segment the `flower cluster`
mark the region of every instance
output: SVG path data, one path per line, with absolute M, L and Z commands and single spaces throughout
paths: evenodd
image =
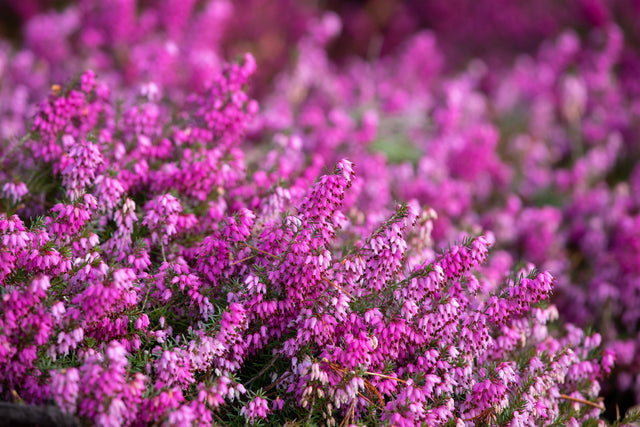
M 311 34 L 298 43 L 299 60 L 277 81 L 277 91 L 263 102 L 260 129 L 266 135 L 292 131 L 300 143 L 273 150 L 292 160 L 286 172 L 295 174 L 300 150 L 314 153 L 328 163 L 347 156 L 362 168 L 354 184 L 353 211 L 366 212 L 357 223 L 366 233 L 372 229 L 391 200 L 415 200 L 436 210 L 439 216 L 431 231 L 437 248 L 465 233 L 492 230 L 501 256 L 512 261 L 525 260 L 551 271 L 558 281 L 554 299 L 565 319 L 600 330 L 608 347 L 620 354 L 620 372 L 608 388 L 633 391 L 640 398 L 640 363 L 634 355 L 638 353 L 637 265 L 636 234 L 639 174 L 637 138 L 640 133 L 636 84 L 631 77 L 640 57 L 624 37 L 633 37 L 612 22 L 592 30 L 590 39 L 583 39 L 571 29 L 542 43 L 537 52 L 515 59 L 509 67 L 488 67 L 488 63 L 476 60 L 456 74 L 443 72 L 442 61 L 450 52 L 440 47 L 438 33 L 423 32 L 407 37 L 399 50 L 374 62 L 355 59 L 339 68 L 330 61 L 329 50 Z M 296 170 L 302 176 L 319 163 L 314 157 Z
M 255 108 L 234 82 L 235 70 L 251 70 L 251 57 L 225 68 L 213 93 L 208 89 L 193 99 L 213 100 L 214 106 L 192 116 L 178 115 L 169 127 L 162 121 L 146 120 L 146 132 L 132 131 L 130 120 L 108 120 L 109 98 L 97 97 L 91 73 L 83 74 L 78 87 L 51 95 L 34 122 L 28 151 L 15 156 L 14 174 L 31 173 L 23 164 L 43 168 L 60 186 L 33 187 L 21 197 L 30 204 L 2 215 L 3 292 L 2 303 L 2 388 L 6 399 L 14 393 L 31 402 L 55 401 L 62 410 L 97 425 L 225 423 L 241 417 L 252 423 L 267 416 L 285 419 L 290 411 L 301 411 L 330 423 L 344 422 L 386 422 L 398 425 L 422 423 L 472 423 L 482 418 L 499 418 L 505 423 L 571 422 L 599 415 L 599 381 L 612 362 L 593 353 L 601 338 L 570 327 L 548 329 L 556 309 L 546 305 L 554 282 L 548 272 L 513 271 L 503 264 L 485 264 L 492 239 L 477 235 L 438 253 L 428 242 L 433 214 L 423 214 L 417 202 L 398 206 L 392 215 L 366 234 L 361 223 L 372 224 L 350 193 L 358 180 L 357 167 L 347 160 L 338 160 L 333 171 L 310 183 L 311 177 L 285 177 L 246 165 L 237 144 Z M 209 160 L 206 172 L 212 183 L 203 194 L 172 177 L 196 145 Z M 56 113 L 69 97 L 97 102 L 100 113 L 65 117 Z M 148 98 L 127 111 L 145 111 Z M 43 212 L 37 220 L 25 216 L 32 211 Z M 575 409 L 570 400 L 587 402 Z M 183 173 L 199 174 L 193 166 Z M 409 241 L 423 240 L 414 248 Z
M 639 274 L 640 148 L 633 142 L 640 136 L 637 33 L 624 17 L 633 7 L 625 0 L 580 2 L 564 13 L 547 0 L 530 7 L 492 0 L 473 9 L 493 25 L 469 24 L 459 10 L 470 7 L 465 0 L 442 3 L 407 1 L 384 13 L 375 4 L 361 12 L 335 7 L 340 14 L 283 0 L 271 11 L 255 0 L 168 1 L 155 8 L 144 2 L 81 0 L 55 12 L 39 4 L 30 12 L 14 7 L 25 20 L 16 46 L 0 43 L 0 401 L 51 404 L 86 425 L 238 425 L 298 421 L 335 425 L 603 425 L 604 399 L 640 398 Z M 385 35 L 384 44 L 369 40 L 367 60 L 341 51 L 336 44 L 362 49 L 353 33 Z M 484 58 L 461 63 L 467 52 L 455 42 L 470 31 Z M 488 47 L 505 34 L 521 37 L 499 52 Z M 223 56 L 243 49 L 255 52 L 226 63 Z M 549 22 L 525 20 L 555 9 Z M 435 20 L 432 31 L 415 31 L 423 21 Z M 589 31 L 560 30 L 589 23 Z M 531 46 L 534 35 L 546 38 Z

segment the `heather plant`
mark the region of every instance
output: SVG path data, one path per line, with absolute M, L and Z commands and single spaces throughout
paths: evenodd
M 226 56 L 240 54 L 251 49 L 260 62 L 262 71 L 254 85 L 256 91 L 264 90 L 266 83 L 287 61 L 289 53 L 288 46 L 294 43 L 305 30 L 314 7 L 289 0 L 271 2 L 210 0 L 165 1 L 158 5 L 132 0 L 86 0 L 51 2 L 43 1 L 9 1 L 6 6 L 24 19 L 15 40 L 0 39 L 0 135 L 3 139 L 22 136 L 28 129 L 24 127 L 26 120 L 35 114 L 37 104 L 45 97 L 53 83 L 63 84 L 84 69 L 92 69 L 123 98 L 136 97 L 139 88 L 153 83 L 153 87 L 163 89 L 156 95 L 170 97 L 176 106 L 183 103 L 187 94 L 204 88 L 213 76 L 220 72 Z M 0 35 L 4 19 L 3 15 L 0 19 Z
M 25 22 L 22 43 L 16 48 L 0 40 L 0 273 L 2 301 L 0 313 L 0 383 L 3 400 L 55 405 L 87 424 L 110 425 L 276 424 L 597 425 L 607 395 L 609 409 L 630 407 L 621 394 L 640 396 L 638 321 L 638 125 L 636 34 L 627 21 L 614 22 L 630 5 L 625 1 L 579 3 L 596 24 L 591 31 L 556 33 L 570 19 L 559 14 L 551 25 L 530 21 L 526 31 L 553 36 L 524 56 L 485 56 L 452 72 L 456 37 L 445 26 L 418 32 L 400 15 L 385 35 L 402 34 L 400 48 L 378 57 L 373 43 L 367 58 L 331 56 L 344 22 L 347 34 L 359 23 L 358 15 L 317 13 L 291 2 L 276 2 L 286 25 L 274 33 L 259 1 L 239 20 L 236 1 L 168 2 L 158 9 L 132 1 L 100 2 L 85 0 L 56 11 L 44 9 Z M 259 91 L 247 91 L 258 66 L 252 54 L 229 64 L 220 59 L 240 46 L 255 51 L 259 65 Z M 527 17 L 526 7 L 508 4 L 487 21 Z M 437 7 L 424 3 L 431 16 L 459 17 L 459 1 Z M 484 28 L 475 41 L 480 44 L 514 28 Z M 272 87 L 265 84 L 275 62 L 280 68 Z M 399 8 L 421 9 L 416 2 Z
M 378 220 L 388 208 L 366 220 L 351 194 L 359 168 L 344 158 L 318 178 L 285 173 L 287 165 L 274 154 L 248 162 L 240 143 L 258 104 L 243 91 L 256 66 L 249 55 L 240 62 L 226 65 L 205 89 L 189 98 L 186 109 L 175 113 L 171 105 L 144 92 L 133 105 L 114 103 L 108 87 L 86 71 L 69 88 L 56 88 L 41 105 L 20 150 L 5 151 L 3 161 L 14 190 L 5 192 L 0 223 L 2 237 L 1 381 L 3 397 L 37 404 L 50 401 L 88 425 L 193 425 L 302 422 L 408 425 L 420 424 L 473 425 L 484 422 L 508 425 L 575 424 L 597 420 L 603 408 L 599 395 L 601 377 L 612 369 L 613 355 L 600 347 L 600 335 L 553 323 L 559 313 L 548 301 L 555 279 L 529 265 L 513 266 L 487 259 L 493 236 L 473 235 L 438 252 L 430 237 L 435 215 L 414 202 L 398 205 L 385 220 Z M 361 224 L 379 223 L 366 233 Z M 283 147 L 297 146 L 283 137 Z
M 501 255 L 513 260 L 525 259 L 551 271 L 558 279 L 554 300 L 564 317 L 580 325 L 589 325 L 602 332 L 607 346 L 621 354 L 620 374 L 609 388 L 638 393 L 637 296 L 634 233 L 630 231 L 638 208 L 636 197 L 638 147 L 637 88 L 627 71 L 638 58 L 624 40 L 625 34 L 613 24 L 594 31 L 586 42 L 571 30 L 543 44 L 536 55 L 518 57 L 513 66 L 490 71 L 482 61 L 471 62 L 460 74 L 443 73 L 443 56 L 435 33 L 415 33 L 399 51 L 371 62 L 355 59 L 341 67 L 330 61 L 323 41 L 311 34 L 300 41 L 298 62 L 276 82 L 278 90 L 264 102 L 258 129 L 265 134 L 294 128 L 296 145 L 285 148 L 293 158 L 292 151 L 309 151 L 330 162 L 349 155 L 363 170 L 355 183 L 357 200 L 352 209 L 368 213 L 369 225 L 362 216 L 358 224 L 368 231 L 381 218 L 371 215 L 393 201 L 415 199 L 439 213 L 432 232 L 436 248 L 460 237 L 460 231 L 493 230 Z M 299 168 L 315 167 L 322 162 L 312 159 Z

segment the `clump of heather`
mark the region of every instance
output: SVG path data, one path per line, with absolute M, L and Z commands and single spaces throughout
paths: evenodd
M 275 422 L 390 424 L 575 424 L 597 418 L 605 396 L 611 420 L 617 403 L 623 411 L 640 397 L 639 272 L 640 174 L 637 29 L 630 18 L 638 8 L 627 0 L 579 2 L 561 10 L 547 2 L 514 4 L 497 0 L 475 6 L 466 1 L 397 3 L 373 2 L 362 12 L 340 7 L 340 15 L 288 0 L 270 2 L 211 0 L 170 1 L 156 7 L 147 2 L 82 0 L 55 4 L 12 1 L 25 19 L 16 40 L 0 40 L 0 241 L 2 400 L 55 404 L 87 425 L 214 424 Z M 470 61 L 458 40 L 474 33 L 470 49 L 487 53 Z M 345 39 L 368 55 L 366 59 L 344 55 Z M 247 48 L 254 52 L 229 65 L 221 58 Z M 431 31 L 416 32 L 417 24 L 437 20 Z M 512 44 L 494 47 L 508 33 Z M 379 30 L 385 39 L 368 37 Z M 470 6 L 477 14 L 459 13 Z
M 203 88 L 225 63 L 225 57 L 251 50 L 261 63 L 261 71 L 254 88 L 265 91 L 266 83 L 288 60 L 290 47 L 305 31 L 309 20 L 316 8 L 309 4 L 288 0 L 261 2 L 253 0 L 196 0 L 170 1 L 154 4 L 138 0 L 18 1 L 8 0 L 3 6 L 0 22 L 0 109 L 0 138 L 16 138 L 29 130 L 24 124 L 36 113 L 36 105 L 48 92 L 51 84 L 65 84 L 83 69 L 92 69 L 125 99 L 135 97 L 140 87 L 148 87 L 148 92 L 171 98 L 173 104 L 181 105 L 189 93 Z M 4 25 L 12 26 L 19 24 L 12 39 L 5 39 Z
M 638 328 L 637 232 L 633 231 L 638 217 L 638 134 L 638 85 L 632 77 L 639 63 L 633 35 L 609 21 L 592 29 L 587 38 L 570 29 L 542 43 L 537 52 L 513 59 L 508 66 L 497 67 L 478 58 L 457 73 L 445 72 L 446 42 L 438 32 L 413 33 L 398 50 L 371 61 L 354 58 L 340 66 L 331 60 L 326 40 L 316 33 L 337 35 L 336 15 L 325 15 L 298 44 L 297 63 L 279 76 L 274 93 L 263 102 L 263 111 L 252 130 L 271 137 L 279 144 L 269 154 L 279 158 L 278 169 L 305 177 L 309 169 L 320 171 L 323 164 L 348 157 L 361 167 L 353 185 L 350 209 L 359 232 L 369 233 L 387 215 L 391 200 L 416 200 L 439 213 L 430 234 L 436 247 L 446 247 L 449 241 L 484 230 L 495 232 L 497 251 L 506 264 L 523 259 L 551 272 L 557 279 L 553 300 L 564 318 L 582 326 L 591 326 L 601 333 L 606 346 L 618 354 L 618 372 L 606 388 L 640 396 L 640 370 Z
M 246 84 L 257 67 L 249 54 L 238 63 L 224 64 L 208 85 L 176 107 L 146 87 L 134 101 L 119 102 L 90 70 L 65 89 L 57 87 L 39 106 L 30 132 L 3 151 L 2 212 L 0 216 L 0 279 L 0 390 L 3 399 L 39 404 L 51 401 L 86 425 L 213 425 L 303 422 L 332 424 L 447 425 L 499 424 L 504 425 L 576 425 L 597 420 L 603 410 L 599 381 L 612 370 L 614 355 L 601 347 L 601 335 L 557 323 L 558 311 L 549 301 L 554 287 L 553 275 L 527 264 L 515 264 L 502 252 L 489 256 L 495 234 L 474 232 L 438 251 L 431 233 L 436 212 L 414 200 L 396 206 L 367 192 L 367 178 L 375 173 L 346 159 L 338 159 L 332 168 L 319 153 L 305 172 L 295 162 L 306 161 L 299 136 L 276 135 L 276 148 L 262 156 L 242 145 L 248 127 L 259 113 L 258 103 L 246 94 Z M 360 140 L 366 144 L 375 132 L 375 115 L 369 115 Z M 337 111 L 331 120 L 348 120 Z

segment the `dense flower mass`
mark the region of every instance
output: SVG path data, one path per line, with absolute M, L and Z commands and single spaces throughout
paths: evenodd
M 396 12 L 371 2 L 369 12 L 336 6 L 337 14 L 304 2 L 268 1 L 282 17 L 271 19 L 254 0 L 168 1 L 153 8 L 147 2 L 80 0 L 55 11 L 45 2 L 11 2 L 21 34 L 0 45 L 0 402 L 51 406 L 83 425 L 115 426 L 274 425 L 511 425 L 621 425 L 638 419 L 634 412 L 605 415 L 605 402 L 625 411 L 640 399 L 640 245 L 639 88 L 634 70 L 640 69 L 636 32 L 622 16 L 638 10 L 627 0 L 583 2 L 561 13 L 552 1 L 531 8 L 499 0 L 475 8 L 490 24 L 467 27 L 459 13 L 467 2 L 389 2 Z M 517 31 L 508 24 L 545 8 L 558 12 L 552 21 L 523 23 L 521 37 L 500 51 L 489 48 L 495 39 Z M 451 26 L 475 29 L 482 57 L 458 66 L 469 52 L 457 45 Z M 357 52 L 364 36 L 370 37 L 367 58 L 336 49 L 336 40 Z M 416 26 L 440 16 L 432 32 Z

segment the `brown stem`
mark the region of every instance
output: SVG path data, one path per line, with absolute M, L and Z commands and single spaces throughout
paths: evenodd
M 281 382 L 285 379 L 289 377 L 292 374 L 290 373 L 286 373 L 281 376 L 273 383 L 263 388 L 263 392 L 266 392 L 271 389 L 275 387 Z
M 475 416 L 470 418 L 464 418 L 461 420 L 466 421 L 476 421 L 481 419 L 485 419 L 493 415 L 493 407 L 491 407 L 482 411 L 482 412 Z
M 321 276 L 323 280 L 324 280 L 330 284 L 337 289 L 341 291 L 351 298 L 353 299 L 354 298 L 351 294 L 335 283 L 329 279 L 323 276 Z
M 379 409 L 383 410 L 384 408 L 380 406 L 361 393 L 359 392 L 358 391 L 358 395 L 370 404 L 370 405 L 375 406 Z
M 406 381 L 399 378 L 394 377 L 382 374 L 371 372 L 365 371 L 364 374 L 369 375 L 381 377 L 387 379 L 389 379 L 401 382 L 402 383 L 406 383 Z
M 583 404 L 597 408 L 603 411 L 605 410 L 605 409 L 604 405 L 603 405 L 583 399 L 574 397 L 564 394 L 560 394 L 559 397 L 563 399 L 572 401 L 574 402 Z
M 241 263 L 250 259 L 254 257 L 256 255 L 251 255 L 249 256 L 239 260 L 237 260 L 229 264 L 231 266 L 233 266 L 237 264 Z
M 266 366 L 252 378 L 246 383 L 244 385 L 245 388 L 255 380 L 261 376 L 275 363 L 279 356 L 277 353 Z
M 352 404 L 347 413 L 345 418 L 341 422 L 339 427 L 341 427 L 344 425 L 349 425 L 349 418 L 350 420 L 353 416 L 354 411 L 355 407 L 356 400 L 354 397 Z
M 241 242 L 239 243 L 243 244 L 251 249 L 264 254 L 272 257 L 278 259 L 280 259 L 280 257 L 271 253 L 258 248 L 249 244 L 245 242 Z

